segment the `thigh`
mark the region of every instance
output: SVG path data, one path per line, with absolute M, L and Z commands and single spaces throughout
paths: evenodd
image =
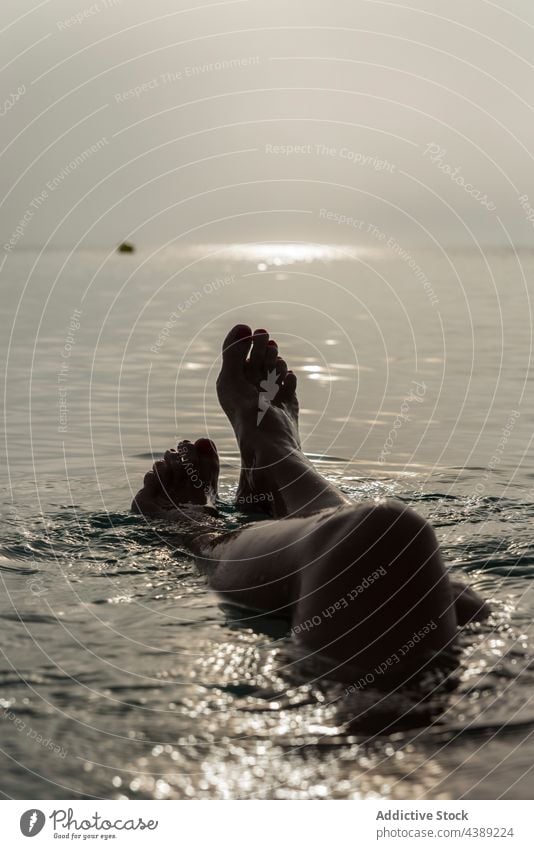
M 360 666 L 388 664 L 392 667 L 401 662 L 406 667 L 440 651 L 454 641 L 457 623 L 450 585 L 435 535 L 430 525 L 410 509 L 397 502 L 385 502 L 381 504 L 369 504 L 340 511 L 325 520 L 307 551 L 308 565 L 303 569 L 299 595 L 293 618 L 293 633 L 298 641 L 311 651 L 325 653 L 346 663 L 352 662 Z

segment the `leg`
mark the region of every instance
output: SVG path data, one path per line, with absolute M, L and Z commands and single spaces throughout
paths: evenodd
M 208 500 L 217 483 L 218 460 L 214 444 L 201 441 L 180 443 L 178 452 L 170 451 L 145 478 L 145 486 L 134 499 L 135 511 L 182 521 L 182 537 L 196 557 L 200 569 L 207 574 L 210 586 L 224 597 L 246 607 L 286 616 L 292 623 L 292 635 L 307 654 L 327 656 L 329 675 L 355 679 L 363 671 L 386 666 L 379 683 L 393 681 L 393 675 L 405 677 L 454 640 L 457 621 L 450 583 L 443 566 L 433 531 L 416 513 L 395 502 L 329 508 L 311 515 L 260 523 L 237 532 L 225 533 Z M 406 645 L 420 629 L 426 630 L 423 638 L 406 651 Z
M 456 579 L 450 579 L 451 587 L 458 623 L 461 626 L 474 621 L 480 621 L 486 618 L 490 614 L 490 609 L 486 602 L 471 588 Z
M 293 638 L 308 655 L 318 654 L 329 659 L 329 670 L 334 677 L 358 677 L 361 672 L 384 667 L 379 682 L 407 677 L 455 640 L 457 621 L 449 582 L 432 528 L 413 511 L 394 501 L 380 504 L 335 508 L 310 516 L 263 523 L 236 533 L 197 542 L 197 555 L 200 568 L 207 573 L 210 586 L 235 603 L 291 617 Z
M 346 496 L 321 476 L 302 452 L 298 432 L 298 403 L 296 395 L 296 377 L 278 355 L 278 347 L 265 330 L 256 330 L 253 335 L 248 325 L 237 325 L 228 334 L 223 344 L 222 367 L 217 383 L 219 400 L 233 427 L 241 451 L 242 465 L 238 498 L 247 494 L 269 493 L 270 497 L 265 503 L 272 506 L 271 513 L 277 517 L 296 517 L 309 515 L 316 511 L 353 504 Z M 460 583 L 455 581 L 453 593 L 459 625 L 488 616 L 489 609 L 478 595 Z M 270 385 L 269 375 L 276 378 L 270 392 L 264 392 Z

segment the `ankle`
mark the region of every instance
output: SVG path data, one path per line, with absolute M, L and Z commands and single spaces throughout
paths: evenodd
M 313 467 L 310 461 L 306 457 L 301 448 L 294 440 L 288 438 L 270 441 L 258 441 L 255 448 L 254 457 L 256 467 L 263 467 L 276 468 L 277 465 L 283 464 Z

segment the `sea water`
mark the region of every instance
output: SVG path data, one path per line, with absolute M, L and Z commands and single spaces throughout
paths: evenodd
M 187 246 L 122 255 L 107 251 L 22 250 L 6 258 L 1 273 L 6 432 L 0 544 L 2 651 L 0 674 L 1 792 L 14 798 L 532 798 L 533 743 L 534 495 L 531 382 L 532 324 L 530 299 L 534 256 L 528 252 L 446 249 L 410 251 L 280 244 Z M 394 495 L 434 523 L 449 568 L 490 601 L 492 618 L 461 633 L 459 666 L 434 693 L 356 691 L 304 668 L 292 654 L 286 624 L 255 616 L 239 619 L 208 590 L 172 526 L 129 514 L 129 504 L 151 462 L 181 438 L 211 437 L 221 453 L 221 509 L 229 530 L 251 520 L 233 508 L 239 464 L 235 441 L 214 392 L 221 340 L 237 321 L 269 329 L 299 380 L 303 446 L 322 472 L 356 501 Z

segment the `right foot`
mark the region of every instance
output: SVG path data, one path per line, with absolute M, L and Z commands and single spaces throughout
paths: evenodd
M 137 494 L 132 503 L 132 511 L 147 516 L 157 516 L 176 519 L 184 515 L 183 508 L 194 506 L 212 514 L 216 513 L 215 506 L 219 468 L 219 460 L 215 444 L 210 439 L 198 439 L 194 444 L 187 440 L 180 442 L 176 448 L 166 451 L 163 459 L 155 462 L 152 470 L 145 475 L 143 487 Z
M 256 330 L 253 335 L 248 325 L 237 325 L 228 334 L 223 344 L 223 364 L 217 383 L 218 398 L 233 427 L 240 448 L 242 465 L 236 504 L 242 508 L 262 510 L 276 516 L 300 515 L 329 507 L 350 503 L 346 498 L 316 472 L 301 450 L 298 428 L 298 403 L 296 395 L 296 377 L 278 355 L 278 346 L 265 330 Z

